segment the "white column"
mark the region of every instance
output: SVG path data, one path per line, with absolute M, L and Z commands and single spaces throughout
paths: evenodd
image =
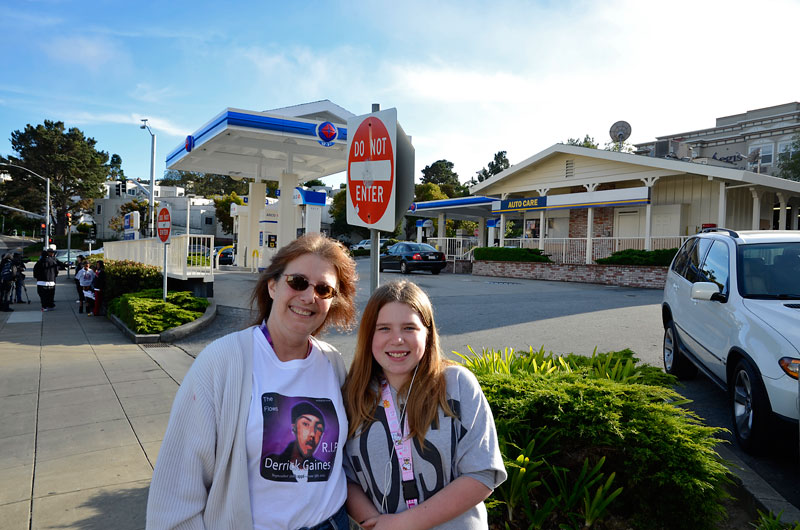
M 298 207 L 293 204 L 293 193 L 298 181 L 297 175 L 287 172 L 283 172 L 279 179 L 279 183 L 280 195 L 278 205 L 279 210 L 278 239 L 277 246 L 280 248 L 296 239 L 298 224 L 296 218 Z
M 652 190 L 655 183 L 659 177 L 648 177 L 641 179 L 648 188 L 649 200 L 646 206 L 645 240 L 645 250 L 652 250 L 652 244 L 651 240 L 652 236 Z
M 760 200 L 761 192 L 751 186 L 750 190 L 753 198 L 752 215 L 752 223 L 751 230 L 760 230 Z
M 587 227 L 586 250 L 586 264 L 592 264 L 592 250 L 593 226 L 594 208 L 588 208 L 587 221 Z
M 544 248 L 545 221 L 545 210 L 540 210 L 539 227 L 539 249 L 543 250 Z
M 545 219 L 545 210 L 540 210 L 539 223 L 539 249 L 544 250 Z M 549 192 L 549 188 L 540 188 L 536 190 L 540 197 L 546 197 L 548 192 Z
M 418 226 L 416 227 L 417 233 L 417 240 L 416 238 L 417 243 L 422 243 L 423 235 L 423 228 L 422 226 Z
M 727 223 L 726 220 L 726 207 L 727 209 L 726 200 L 727 190 L 725 181 L 719 181 L 719 195 L 718 210 L 718 214 L 717 227 L 725 227 Z
M 260 221 L 262 217 L 262 211 L 265 207 L 266 195 L 266 182 L 261 181 L 249 183 L 248 204 L 248 226 L 246 257 L 246 266 L 256 270 L 260 262 L 260 258 L 263 253 L 263 247 L 259 247 L 259 234 L 262 230 Z
M 593 260 L 592 258 L 593 234 L 593 228 L 594 208 L 588 208 L 587 217 L 587 233 L 586 256 L 586 264 L 592 264 Z M 584 186 L 588 192 L 594 192 L 598 186 L 598 183 L 585 184 Z
M 497 229 L 499 230 L 499 246 L 504 248 L 505 244 L 505 239 L 506 215 L 505 213 L 501 213 L 500 218 L 500 225 Z
M 787 225 L 786 220 L 787 198 L 785 194 L 781 192 L 776 193 L 779 203 L 779 223 L 778 230 L 786 230 Z
M 798 217 L 800 214 L 800 206 L 796 205 L 792 205 L 791 210 L 791 221 L 790 226 L 792 230 L 798 230 Z
M 483 247 L 488 246 L 486 243 L 486 224 L 487 220 L 484 218 L 478 218 L 478 245 Z
M 305 225 L 304 223 L 305 233 L 317 233 L 321 232 L 321 221 L 322 207 L 317 205 L 305 205 Z
M 188 236 L 190 233 L 190 217 L 191 199 L 190 197 L 186 197 L 187 201 L 186 202 L 186 232 Z

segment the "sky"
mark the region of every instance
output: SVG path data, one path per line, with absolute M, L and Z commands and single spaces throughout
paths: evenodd
M 556 143 L 588 134 L 603 146 L 613 123 L 623 119 L 632 125 L 631 143 L 649 142 L 658 136 L 714 127 L 715 118 L 800 100 L 800 69 L 793 66 L 799 46 L 799 0 L 715 0 L 655 2 L 645 0 L 563 1 L 297 1 L 219 1 L 0 0 L 0 155 L 12 155 L 11 132 L 49 120 L 61 121 L 96 139 L 98 149 L 121 155 L 125 176 L 150 180 L 150 136 L 138 126 L 146 117 L 157 137 L 156 179 L 164 172 L 166 155 L 226 107 L 258 111 L 327 99 L 358 115 L 369 113 L 373 103 L 397 108 L 399 122 L 414 141 L 417 182 L 423 168 L 443 158 L 451 161 L 462 182 L 469 180 L 502 149 L 513 166 Z M 347 178 L 342 173 L 324 179 L 335 187 Z

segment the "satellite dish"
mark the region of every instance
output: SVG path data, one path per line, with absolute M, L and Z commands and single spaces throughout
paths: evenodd
M 612 125 L 610 131 L 609 131 L 612 141 L 616 142 L 621 143 L 628 139 L 631 133 L 631 127 L 629 123 L 625 121 L 618 121 Z

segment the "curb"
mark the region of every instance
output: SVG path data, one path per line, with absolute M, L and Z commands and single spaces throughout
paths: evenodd
M 217 310 L 217 306 L 213 298 L 209 298 L 210 303 L 202 316 L 195 320 L 174 328 L 166 330 L 160 334 L 137 334 L 131 330 L 117 317 L 109 312 L 107 315 L 108 319 L 118 328 L 135 344 L 166 342 L 171 342 L 184 337 L 209 324 L 216 316 Z
M 739 490 L 750 497 L 756 509 L 765 512 L 771 512 L 775 515 L 781 514 L 780 519 L 783 523 L 793 524 L 800 520 L 800 510 L 788 501 L 729 449 L 723 445 L 718 445 L 715 449 L 720 456 L 725 462 L 729 470 L 734 476 Z M 736 491 L 732 493 L 740 493 Z

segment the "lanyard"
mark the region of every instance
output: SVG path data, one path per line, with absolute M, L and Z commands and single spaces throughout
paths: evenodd
M 260 327 L 260 329 L 265 337 L 267 341 L 275 352 L 274 344 L 268 329 L 264 322 Z M 307 355 L 310 355 L 312 348 L 312 344 L 310 340 L 308 340 L 308 348 Z
M 403 494 L 406 504 L 409 509 L 417 505 L 419 496 L 413 472 L 411 441 L 409 437 L 403 438 L 403 432 L 409 432 L 407 415 L 404 419 L 403 431 L 401 431 L 397 415 L 388 381 L 384 378 L 380 381 L 382 402 L 386 415 L 402 477 Z

